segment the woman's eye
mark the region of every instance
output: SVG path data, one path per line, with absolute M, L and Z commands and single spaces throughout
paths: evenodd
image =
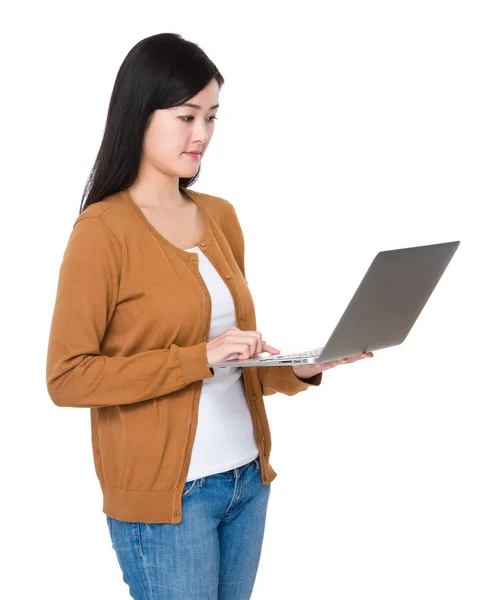
M 193 119 L 195 117 L 189 116 L 180 116 L 179 118 L 185 121 L 186 122 L 191 122 L 187 120 L 189 119 Z M 209 117 L 211 123 L 213 120 L 217 119 L 216 115 L 211 117 Z

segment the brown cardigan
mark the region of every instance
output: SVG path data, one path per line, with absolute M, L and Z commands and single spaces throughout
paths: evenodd
M 95 468 L 103 493 L 103 513 L 119 520 L 155 523 L 179 523 L 182 519 L 182 494 L 187 475 L 196 428 L 202 380 L 215 375 L 207 365 L 206 343 L 209 338 L 211 300 L 198 269 L 198 256 L 172 245 L 150 223 L 125 190 L 89 206 L 75 221 L 61 264 L 47 352 L 46 379 L 49 396 L 57 406 L 90 408 L 92 444 Z M 244 265 L 244 238 L 233 205 L 225 199 L 182 188 L 184 193 L 197 204 L 204 221 L 203 236 L 198 245 L 222 277 L 231 292 L 235 307 L 237 328 L 257 331 L 254 303 L 245 278 Z M 277 475 L 270 464 L 271 438 L 263 397 L 278 392 L 291 396 L 321 383 L 322 373 L 303 381 L 295 375 L 291 366 L 243 367 L 244 387 L 258 445 L 263 483 L 268 485 Z

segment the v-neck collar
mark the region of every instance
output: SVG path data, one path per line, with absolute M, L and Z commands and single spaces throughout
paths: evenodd
M 148 220 L 141 209 L 134 201 L 128 189 L 124 189 L 121 194 L 126 203 L 156 239 L 170 248 L 184 258 L 191 258 L 191 252 L 178 247 L 173 244 L 163 236 L 160 233 Z M 212 240 L 211 226 L 210 217 L 199 195 L 188 189 L 180 186 L 181 191 L 196 204 L 203 220 L 203 232 L 202 236 L 194 247 L 195 248 L 199 247 L 202 251 L 208 249 Z

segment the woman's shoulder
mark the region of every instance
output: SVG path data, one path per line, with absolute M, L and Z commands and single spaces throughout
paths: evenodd
M 209 209 L 217 211 L 228 211 L 232 209 L 232 204 L 224 197 L 196 190 L 185 188 L 186 193 L 193 194 L 201 200 Z
M 132 223 L 132 214 L 126 204 L 122 191 L 108 196 L 99 201 L 93 203 L 86 207 L 82 213 L 75 220 L 74 225 L 83 220 L 88 219 L 95 219 L 101 221 L 111 232 L 115 234 L 125 228 L 126 223 Z

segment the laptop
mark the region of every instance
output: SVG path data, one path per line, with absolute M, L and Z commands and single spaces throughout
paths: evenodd
M 231 358 L 221 362 L 208 364 L 207 367 L 235 367 L 319 364 L 372 351 L 399 345 L 405 340 L 448 265 L 461 241 L 453 241 L 444 243 L 381 251 L 376 255 L 336 326 L 324 346 L 294 352 L 273 354 L 263 352 L 246 359 Z

